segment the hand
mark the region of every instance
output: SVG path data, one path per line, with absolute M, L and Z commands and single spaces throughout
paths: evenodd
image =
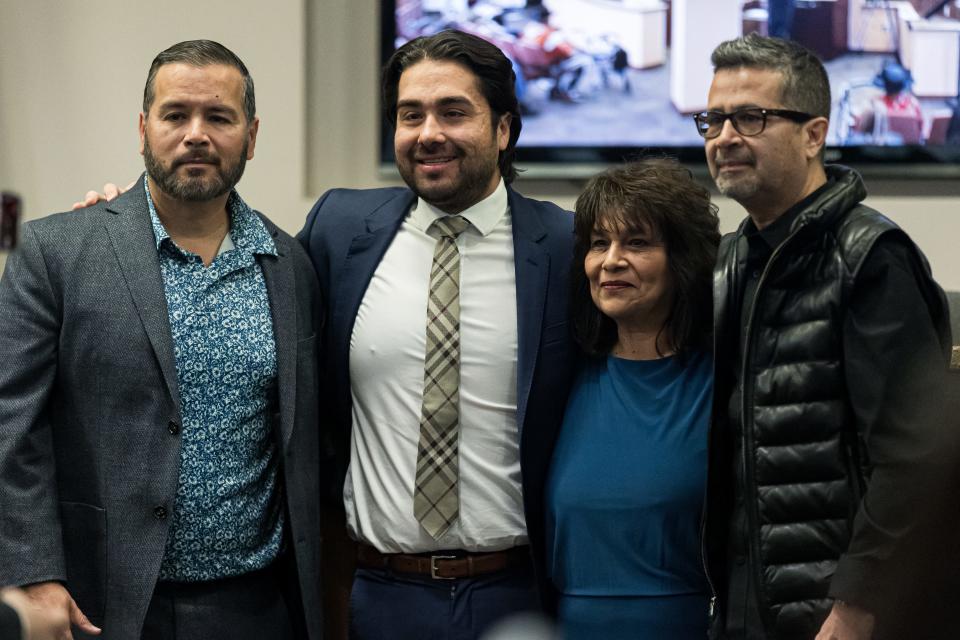
M 133 187 L 137 181 L 136 179 L 122 189 L 115 184 L 111 183 L 105 184 L 103 188 L 104 192 L 102 194 L 92 190 L 86 193 L 83 200 L 73 203 L 72 208 L 74 210 L 94 205 L 102 201 L 112 201 L 121 194 L 127 191 Z
M 11 588 L 0 591 L 0 599 L 9 606 L 16 610 L 22 622 L 25 637 L 29 640 L 59 640 L 65 630 L 69 631 L 69 622 L 66 611 L 58 608 L 48 609 L 42 609 L 35 607 L 23 590 Z
M 31 614 L 46 617 L 54 616 L 57 623 L 50 630 L 51 635 L 45 636 L 34 636 L 35 630 L 31 627 L 29 636 L 31 640 L 35 637 L 47 637 L 59 640 L 72 640 L 71 623 L 85 633 L 98 636 L 102 631 L 92 624 L 75 603 L 64 586 L 57 582 L 43 582 L 29 585 L 23 587 L 23 593 L 29 601 L 28 610 L 32 610 Z M 28 614 L 28 624 L 32 623 L 32 617 Z
M 874 615 L 863 609 L 847 603 L 837 601 L 834 605 L 816 637 L 815 640 L 868 640 L 872 637 L 875 620 Z

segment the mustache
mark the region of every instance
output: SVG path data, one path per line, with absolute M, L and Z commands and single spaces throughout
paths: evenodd
M 415 159 L 420 159 L 426 157 L 437 157 L 441 156 L 446 157 L 459 157 L 462 153 L 461 148 L 456 145 L 449 142 L 441 142 L 430 144 L 421 144 L 419 143 L 412 148 L 412 154 Z
M 176 159 L 173 164 L 173 168 L 184 164 L 193 163 L 198 163 L 219 164 L 219 157 L 215 154 L 205 152 L 193 153 L 186 154 Z
M 715 158 L 715 163 L 719 168 L 727 164 L 747 164 L 752 166 L 754 164 L 754 160 L 750 153 L 732 154 L 726 154 L 718 152 Z

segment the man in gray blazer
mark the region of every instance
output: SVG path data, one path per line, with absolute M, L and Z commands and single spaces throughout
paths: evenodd
M 25 224 L 21 249 L 10 257 L 0 288 L 0 584 L 21 585 L 35 605 L 67 611 L 75 637 L 134 638 L 283 638 L 320 637 L 318 451 L 316 388 L 318 286 L 311 263 L 298 243 L 244 203 L 234 188 L 254 150 L 258 126 L 252 81 L 243 62 L 223 46 L 206 40 L 176 44 L 155 58 L 145 87 L 139 134 L 147 172 L 137 185 L 115 201 Z

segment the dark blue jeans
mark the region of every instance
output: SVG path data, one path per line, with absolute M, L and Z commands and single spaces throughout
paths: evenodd
M 376 569 L 356 569 L 350 601 L 350 640 L 477 640 L 490 625 L 512 614 L 540 609 L 532 567 L 522 566 L 491 574 L 451 580 L 436 580 L 429 577 Z

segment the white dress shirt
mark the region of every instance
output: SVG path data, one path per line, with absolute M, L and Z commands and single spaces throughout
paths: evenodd
M 519 435 L 516 421 L 517 339 L 516 287 L 512 227 L 506 190 L 502 181 L 493 194 L 460 214 L 472 223 L 457 239 L 460 256 L 461 357 L 459 471 L 460 510 L 458 520 L 437 541 L 424 531 L 412 513 L 423 387 L 427 299 L 436 236 L 426 233 L 434 220 L 446 214 L 418 199 L 407 215 L 369 283 L 357 315 L 350 342 L 350 375 L 353 406 L 350 462 L 344 487 L 347 526 L 351 536 L 384 552 L 420 552 L 447 549 L 493 552 L 528 542 L 522 500 L 519 455 Z

